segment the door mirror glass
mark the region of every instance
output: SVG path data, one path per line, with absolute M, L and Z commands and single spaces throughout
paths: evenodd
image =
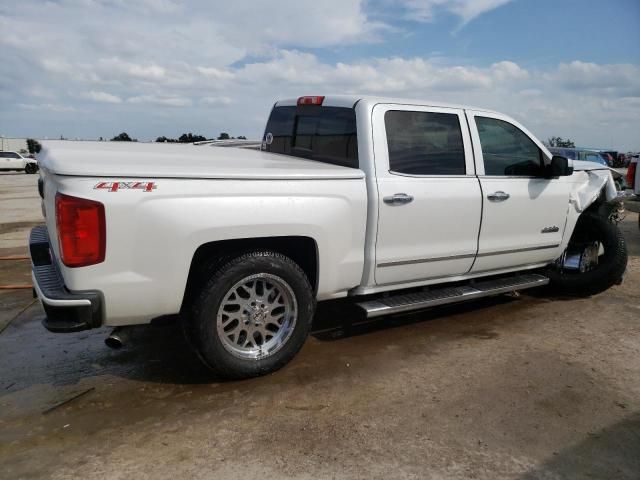
M 573 167 L 569 165 L 569 161 L 566 157 L 555 155 L 552 159 L 549 165 L 546 166 L 546 176 L 549 178 L 564 176 L 568 176 L 572 175 L 573 171 Z

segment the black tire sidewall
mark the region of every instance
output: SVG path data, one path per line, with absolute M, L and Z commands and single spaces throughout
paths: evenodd
M 598 265 L 592 270 L 582 273 L 564 273 L 556 269 L 550 269 L 548 273 L 554 287 L 558 288 L 561 292 L 572 295 L 587 296 L 603 292 L 620 281 L 626 269 L 627 261 L 627 253 L 625 240 L 617 226 L 602 216 L 595 213 L 585 213 L 579 219 L 575 229 L 588 228 L 597 230 L 605 250 L 599 261 Z
M 250 252 L 232 260 L 217 270 L 203 286 L 192 304 L 188 318 L 187 333 L 189 341 L 202 361 L 219 376 L 232 379 L 255 377 L 277 370 L 289 361 L 300 349 L 308 336 L 315 308 L 315 301 L 309 281 L 303 271 L 289 258 L 274 252 Z M 258 360 L 243 359 L 235 356 L 225 349 L 217 332 L 217 312 L 222 301 L 234 284 L 246 277 L 257 273 L 266 273 L 278 276 L 288 284 L 296 297 L 297 307 L 297 315 L 296 324 L 290 337 L 280 349 L 269 357 Z

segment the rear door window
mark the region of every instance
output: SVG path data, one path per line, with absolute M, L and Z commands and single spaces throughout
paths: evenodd
M 263 138 L 262 149 L 274 153 L 279 153 L 354 168 L 359 168 L 358 159 L 356 118 L 354 108 L 316 106 L 316 105 L 274 107 L 272 111 Z
M 463 141 L 459 117 L 455 114 L 417 111 L 391 110 L 385 113 L 385 124 L 389 157 L 389 167 L 392 172 L 414 175 L 465 175 L 466 169 Z

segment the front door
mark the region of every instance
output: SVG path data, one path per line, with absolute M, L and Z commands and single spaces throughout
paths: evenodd
M 410 282 L 465 274 L 470 270 L 476 254 L 481 212 L 481 195 L 479 182 L 475 175 L 470 138 L 463 110 L 455 109 L 380 104 L 373 109 L 374 152 L 378 193 L 378 227 L 376 241 L 376 259 L 375 278 L 378 285 Z
M 478 256 L 472 269 L 474 273 L 550 262 L 559 256 L 569 205 L 569 187 L 565 177 L 549 179 L 542 176 L 546 156 L 540 144 L 521 126 L 507 117 L 497 114 L 467 111 L 476 155 L 477 169 L 483 195 L 483 209 L 481 230 L 479 238 Z

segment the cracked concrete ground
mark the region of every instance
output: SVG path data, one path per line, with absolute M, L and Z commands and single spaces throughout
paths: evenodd
M 504 297 L 359 324 L 340 302 L 323 306 L 314 325 L 316 331 L 293 362 L 277 373 L 249 381 L 220 383 L 210 377 L 190 354 L 176 326 L 139 328 L 126 348 L 115 352 L 104 346 L 105 329 L 62 335 L 50 334 L 40 325 L 41 307 L 31 303 L 31 291 L 0 291 L 0 390 L 0 477 L 10 479 L 276 478 L 579 479 L 640 479 L 640 235 L 636 213 L 622 223 L 631 256 L 624 284 L 590 299 L 557 299 L 535 291 L 516 298 Z M 0 255 L 23 254 L 28 224 L 38 221 L 39 211 L 34 177 L 0 175 Z M 0 263 L 0 284 L 30 282 L 28 261 Z M 7 213 L 8 204 L 24 211 Z

